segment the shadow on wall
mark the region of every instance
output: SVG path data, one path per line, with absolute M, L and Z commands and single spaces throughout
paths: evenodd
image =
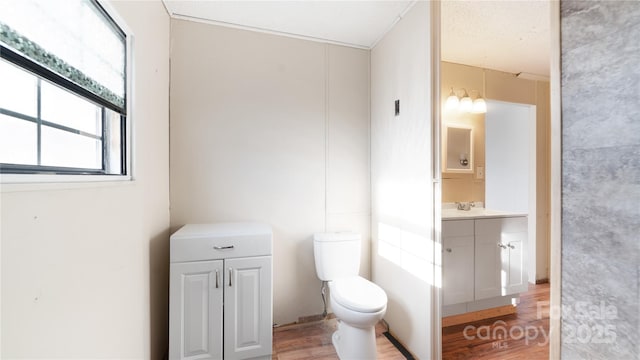
M 386 269 L 390 269 L 397 274 L 402 274 L 402 281 L 412 285 L 406 288 L 406 292 L 400 293 L 391 289 L 385 290 L 388 296 L 387 311 L 385 319 L 389 328 L 388 331 L 406 347 L 411 343 L 415 341 L 425 341 L 415 334 L 415 330 L 419 329 L 421 334 L 432 327 L 431 323 L 437 320 L 428 316 L 424 318 L 415 314 L 411 315 L 410 311 L 415 312 L 416 302 L 419 302 L 425 313 L 430 314 L 432 305 L 430 299 L 425 297 L 425 294 L 432 294 L 438 286 L 434 286 L 420 277 L 416 276 L 401 266 L 392 261 L 381 256 L 378 260 L 380 266 Z M 422 283 L 425 286 L 421 288 L 411 287 Z M 415 355 L 416 349 L 406 348 Z
M 151 238 L 149 244 L 149 269 L 150 291 L 150 359 L 168 359 L 169 303 L 169 243 L 170 231 L 168 229 L 156 235 Z
M 297 261 L 296 268 L 304 271 L 298 275 L 296 281 L 300 289 L 301 287 L 313 288 L 312 304 L 308 308 L 304 309 L 304 313 L 300 314 L 304 317 L 310 317 L 322 314 L 324 307 L 321 298 L 321 281 L 317 276 L 315 262 L 313 240 L 313 235 L 309 236 L 306 236 L 303 241 L 298 242 L 297 247 Z M 312 287 L 308 286 L 310 282 L 314 283 Z
M 434 286 L 440 287 L 439 281 L 436 277 L 434 271 L 439 272 L 434 263 L 434 250 L 436 246 L 441 248 L 436 244 L 418 228 L 413 231 L 408 229 L 408 224 L 403 226 L 390 224 L 391 221 L 377 223 L 378 239 L 377 255 L 388 261 L 396 268 L 413 276 L 417 280 L 428 284 Z

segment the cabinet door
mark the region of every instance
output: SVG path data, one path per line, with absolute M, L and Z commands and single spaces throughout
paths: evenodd
M 486 219 L 476 220 L 475 229 L 475 239 L 476 243 L 475 258 L 475 299 L 477 300 L 523 292 L 527 290 L 527 279 L 524 250 L 526 245 L 527 233 L 527 217 L 512 218 Z
M 225 260 L 225 292 L 224 297 L 225 305 L 224 310 L 225 322 L 224 326 L 225 332 L 224 344 L 225 345 L 225 360 L 246 359 L 272 354 L 272 265 L 270 256 L 260 257 L 229 259 Z
M 475 299 L 478 300 L 501 296 L 502 294 L 502 277 L 504 276 L 506 281 L 506 274 L 501 273 L 502 265 L 502 252 L 503 248 L 499 246 L 501 235 L 501 219 L 484 219 L 475 221 Z
M 187 359 L 191 360 L 222 359 L 223 355 L 222 331 L 223 299 L 223 260 L 212 261 L 183 263 L 174 263 L 170 265 L 170 340 L 169 349 L 170 359 Z
M 503 270 L 508 274 L 504 294 L 506 295 L 524 292 L 528 290 L 528 281 L 526 269 L 526 259 L 524 250 L 526 245 L 527 237 L 526 220 L 524 223 L 524 230 L 521 229 L 521 226 L 516 227 L 513 232 L 503 232 L 503 241 L 507 247 L 508 259 L 503 260 Z
M 473 301 L 474 295 L 474 224 L 473 220 L 459 220 L 455 221 L 444 221 L 442 228 L 443 253 L 442 254 L 442 279 L 443 305 L 448 305 Z

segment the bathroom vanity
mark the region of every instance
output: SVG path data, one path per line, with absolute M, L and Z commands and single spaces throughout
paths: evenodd
M 272 231 L 269 225 L 257 223 L 221 223 L 217 224 L 187 224 L 177 231 L 170 238 L 170 259 L 169 360 L 188 359 L 272 359 Z
M 527 214 L 509 213 L 474 207 L 469 210 L 459 210 L 454 207 L 444 207 L 442 213 L 442 275 L 443 317 L 512 305 L 518 302 L 519 293 L 527 291 L 528 281 L 526 270 L 526 246 L 528 234 Z

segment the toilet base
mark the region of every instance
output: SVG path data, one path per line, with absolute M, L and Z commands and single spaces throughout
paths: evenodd
M 339 358 L 345 360 L 369 360 L 377 358 L 377 352 L 375 334 L 375 326 L 366 329 L 350 326 L 339 320 L 338 321 L 338 329 L 332 334 L 332 342 Z

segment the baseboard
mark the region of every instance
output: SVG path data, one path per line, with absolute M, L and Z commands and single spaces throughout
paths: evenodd
M 388 331 L 387 331 L 383 333 L 383 334 L 402 355 L 408 360 L 415 360 L 415 359 L 411 353 L 405 348 L 403 344 L 399 341 Z
M 325 319 L 325 317 L 320 314 L 316 315 L 315 315 L 300 317 L 298 318 L 297 323 L 302 323 L 313 322 Z
M 486 319 L 491 318 L 507 315 L 513 314 L 517 312 L 517 307 L 512 305 L 506 305 L 504 306 L 466 313 L 446 317 L 442 318 L 442 327 L 447 327 Z
M 326 315 L 328 316 L 323 316 L 322 314 L 314 315 L 299 317 L 297 321 L 297 322 L 291 324 L 300 324 L 314 322 L 318 321 L 332 319 L 336 316 L 332 313 L 330 313 Z M 284 324 L 287 325 L 291 325 L 289 324 Z
M 545 279 L 537 279 L 535 282 L 536 285 L 541 284 L 549 283 L 549 279 L 547 278 L 543 278 Z

